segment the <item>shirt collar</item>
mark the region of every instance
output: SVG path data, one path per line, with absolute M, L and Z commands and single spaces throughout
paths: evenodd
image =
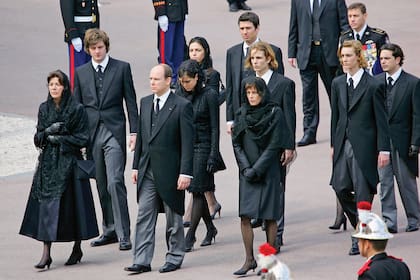
M 109 55 L 107 54 L 104 59 L 101 63 L 96 63 L 93 59 L 92 57 L 92 60 L 91 60 L 93 68 L 96 70 L 94 71 L 98 71 L 98 65 L 101 65 L 102 67 L 102 71 L 105 71 L 105 69 L 109 61 Z
M 362 29 L 358 32 L 355 30 L 353 30 L 354 35 L 354 39 L 356 39 L 356 35 L 359 34 L 360 38 L 360 40 L 363 36 L 366 30 L 367 26 L 367 24 L 365 24 Z
M 243 53 L 245 56 L 247 49 L 248 48 L 250 47 L 257 42 L 261 41 L 260 40 L 258 37 L 257 38 L 253 43 L 249 45 L 244 41 L 243 44 Z M 249 52 L 249 49 L 248 50 Z
M 392 77 L 393 81 L 392 85 L 393 84 L 397 81 L 397 80 L 401 74 L 402 70 L 402 69 L 400 66 L 399 68 L 393 75 L 389 75 L 388 71 L 387 73 L 386 71 L 386 81 L 388 81 L 388 77 Z
M 353 80 L 353 87 L 356 88 L 362 77 L 365 70 L 362 68 L 360 68 L 352 77 L 349 73 L 345 74 L 347 75 L 347 84 L 349 84 L 349 79 L 352 78 Z
M 163 95 L 159 96 L 158 97 L 155 93 L 153 99 L 153 103 L 155 103 L 157 98 L 159 98 L 159 104 L 160 108 L 162 108 L 166 102 L 171 92 L 171 91 L 169 88 Z
M 265 81 L 266 85 L 267 85 L 270 80 L 273 73 L 273 70 L 269 69 L 268 71 L 261 76 L 258 76 L 257 72 L 256 75 L 256 76 L 261 78 Z

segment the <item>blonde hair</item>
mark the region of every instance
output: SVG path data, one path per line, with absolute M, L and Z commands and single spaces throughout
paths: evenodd
M 364 56 L 361 42 L 357 40 L 347 40 L 342 43 L 337 52 L 337 55 L 342 65 L 341 52 L 343 48 L 352 48 L 355 52 L 356 56 L 358 57 L 359 67 L 362 68 L 366 68 L 368 65 Z

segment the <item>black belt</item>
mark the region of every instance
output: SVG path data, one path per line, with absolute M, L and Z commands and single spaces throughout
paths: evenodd
M 314 40 L 313 42 L 312 40 L 312 45 L 316 46 L 320 46 L 321 45 L 321 41 L 319 40 Z

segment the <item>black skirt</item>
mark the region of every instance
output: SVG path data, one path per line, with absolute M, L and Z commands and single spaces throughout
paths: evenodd
M 94 205 L 89 179 L 73 179 L 73 182 L 70 183 L 60 198 L 42 201 L 39 201 L 30 195 L 21 227 L 20 234 L 33 238 L 40 241 L 64 242 L 90 239 L 99 235 Z

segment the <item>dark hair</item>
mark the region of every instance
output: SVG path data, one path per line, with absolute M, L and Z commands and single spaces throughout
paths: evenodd
M 261 103 L 260 104 L 262 105 L 267 103 L 269 98 L 268 94 L 269 92 L 265 82 L 262 78 L 254 76 L 249 76 L 242 81 L 242 103 L 245 103 L 249 105 L 248 99 L 247 98 L 246 93 L 249 88 L 255 88 L 257 91 L 258 95 L 262 97 Z
M 205 77 L 204 74 L 197 61 L 190 59 L 188 59 L 181 63 L 181 64 L 178 69 L 178 77 L 179 79 L 186 75 L 191 78 L 196 78 L 194 77 L 198 76 L 197 84 L 194 89 L 200 91 L 204 86 Z
M 404 55 L 403 51 L 399 45 L 391 43 L 387 43 L 383 45 L 382 46 L 380 50 L 380 51 L 384 50 L 388 50 L 392 52 L 392 56 L 396 58 L 400 57 L 400 61 L 399 65 L 402 66 L 403 64 L 404 59 Z
M 47 83 L 49 83 L 52 78 L 58 78 L 60 84 L 63 85 L 65 91 L 69 90 L 69 81 L 66 74 L 60 70 L 56 70 L 49 73 L 47 79 Z
M 358 2 L 354 3 L 353 3 L 348 6 L 347 10 L 352 10 L 357 9 L 361 11 L 363 13 L 361 14 L 366 14 L 367 10 L 365 4 Z
M 240 22 L 249 21 L 253 24 L 255 28 L 258 28 L 260 23 L 258 15 L 253 12 L 243 12 L 238 19 L 238 26 Z
M 91 28 L 86 31 L 84 39 L 85 50 L 89 55 L 89 47 L 96 44 L 101 41 L 105 44 L 106 50 L 108 53 L 110 46 L 110 41 L 108 36 L 106 32 L 101 30 L 97 28 Z
M 388 240 L 386 239 L 384 240 L 368 240 L 370 241 L 372 246 L 375 251 L 384 251 L 386 247 Z
M 209 45 L 206 39 L 202 37 L 197 36 L 193 38 L 190 41 L 188 45 L 188 50 L 192 43 L 197 43 L 201 45 L 203 47 L 204 51 L 204 58 L 202 62 L 201 63 L 201 68 L 203 69 L 207 69 L 212 68 L 212 61 L 210 49 Z

